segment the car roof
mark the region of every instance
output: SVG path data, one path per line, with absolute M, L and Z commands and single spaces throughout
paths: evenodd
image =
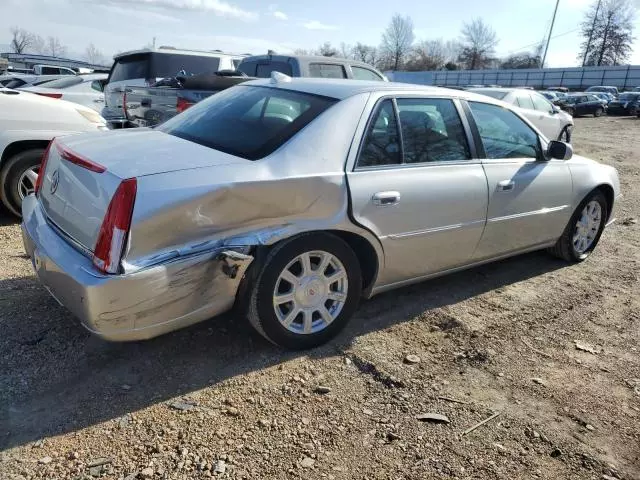
M 246 82 L 241 85 L 267 87 L 285 89 L 334 98 L 341 100 L 361 93 L 384 92 L 393 92 L 412 93 L 431 96 L 446 96 L 471 100 L 477 100 L 487 103 L 504 104 L 490 97 L 471 92 L 432 86 L 391 82 L 354 80 L 350 79 L 343 79 L 288 77 L 289 81 L 281 81 L 273 83 L 272 79 L 262 79 Z
M 196 50 L 180 49 L 166 46 L 162 46 L 157 48 L 147 48 L 119 53 L 113 56 L 114 60 L 118 60 L 124 57 L 140 54 L 149 53 L 166 54 L 191 55 L 209 57 L 232 57 L 243 58 L 247 56 L 246 54 L 239 54 L 226 52 L 219 50 L 211 50 L 207 51 L 201 50 Z
M 494 87 L 479 87 L 477 88 L 471 88 L 470 91 L 473 92 L 504 92 L 508 93 L 517 92 L 530 93 L 534 92 L 539 93 L 534 90 L 522 88 Z
M 286 61 L 289 59 L 294 59 L 305 62 L 331 63 L 342 64 L 346 64 L 365 67 L 366 68 L 377 71 L 376 68 L 369 64 L 361 61 L 348 59 L 340 57 L 315 56 L 309 55 L 297 55 L 276 54 L 272 55 L 254 55 L 243 58 L 243 62 L 250 61 L 264 61 L 268 60 L 277 61 Z

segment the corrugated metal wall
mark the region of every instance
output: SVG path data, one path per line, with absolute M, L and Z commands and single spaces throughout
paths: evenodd
M 412 72 L 386 72 L 387 77 L 393 81 L 428 85 L 451 86 L 479 85 L 522 86 L 530 86 L 536 88 L 544 88 L 556 86 L 561 86 L 576 90 L 587 88 L 596 85 L 606 85 L 615 86 L 622 89 L 630 89 L 640 85 L 640 66 L 634 66 L 556 68 L 536 69 L 488 70 L 436 71 Z

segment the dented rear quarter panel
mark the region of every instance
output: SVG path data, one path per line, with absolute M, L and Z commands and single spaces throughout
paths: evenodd
M 332 229 L 356 232 L 368 239 L 378 253 L 380 266 L 383 262 L 381 248 L 376 238 L 350 221 L 348 212 L 349 198 L 345 172 L 345 164 L 369 95 L 363 92 L 348 98 L 331 107 L 275 152 L 264 159 L 149 175 L 138 178 L 138 190 L 127 251 L 124 262 L 125 270 L 133 271 L 172 257 L 191 253 L 221 245 L 247 245 L 270 244 L 301 232 Z

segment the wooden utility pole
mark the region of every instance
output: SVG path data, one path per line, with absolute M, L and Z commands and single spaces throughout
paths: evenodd
M 560 0 L 557 0 L 556 3 L 552 20 L 545 48 L 544 54 L 542 60 L 541 68 L 544 68 L 544 63 L 545 65 L 548 50 L 550 41 L 551 39 L 554 26 L 557 12 Z

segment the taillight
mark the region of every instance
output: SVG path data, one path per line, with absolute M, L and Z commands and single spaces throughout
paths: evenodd
M 126 90 L 123 94 L 123 113 L 126 118 L 128 114 L 127 111 L 127 95 Z
M 195 104 L 190 102 L 189 102 L 183 98 L 178 98 L 176 107 L 177 111 L 177 113 L 181 113 L 188 109 L 189 108 Z
M 63 159 L 69 162 L 77 165 L 96 173 L 102 173 L 107 170 L 105 167 L 73 151 L 67 147 L 60 144 L 56 144 L 60 155 Z
M 122 180 L 110 202 L 99 232 L 94 252 L 93 263 L 101 272 L 112 274 L 118 272 L 120 262 L 127 240 L 130 228 L 137 189 L 137 182 L 136 178 Z
M 33 92 L 36 93 L 38 95 L 56 99 L 58 99 L 62 98 L 62 94 L 56 93 L 51 93 L 37 92 Z
M 34 190 L 34 193 L 37 195 L 43 181 L 47 162 L 50 150 L 52 145 L 55 141 L 54 137 L 49 143 L 43 155 L 40 166 Z

